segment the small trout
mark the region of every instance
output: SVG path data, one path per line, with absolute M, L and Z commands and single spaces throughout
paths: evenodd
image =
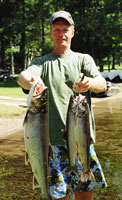
M 68 137 L 67 141 L 69 153 L 70 166 L 68 170 L 66 171 L 73 171 L 76 175 L 75 157 L 78 156 L 79 160 L 79 162 L 83 164 L 83 170 L 81 176 L 81 181 L 83 182 L 88 178 L 93 181 L 95 180 L 93 175 L 90 169 L 89 164 L 89 150 L 91 142 L 90 131 L 90 126 L 89 111 L 89 107 L 87 102 L 85 96 L 80 95 L 75 97 L 71 96 L 67 116 L 72 115 L 69 113 L 73 113 L 73 118 L 69 117 L 67 117 L 67 124 L 71 124 L 67 126 L 67 133 Z M 72 143 L 70 142 L 71 140 L 72 142 Z M 70 139 L 73 138 L 72 140 Z

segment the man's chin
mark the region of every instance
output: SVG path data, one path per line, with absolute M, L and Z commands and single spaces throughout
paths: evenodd
M 66 45 L 66 43 L 64 42 L 58 42 L 57 44 L 58 46 L 65 47 Z

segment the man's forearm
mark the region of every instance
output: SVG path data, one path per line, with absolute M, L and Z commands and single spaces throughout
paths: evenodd
M 27 90 L 29 90 L 31 86 L 30 83 L 32 79 L 32 75 L 29 73 L 25 71 L 22 71 L 20 74 L 19 78 L 17 82 L 21 87 Z
M 105 79 L 101 77 L 97 77 L 95 78 L 91 78 L 90 81 L 91 82 L 90 87 L 89 89 L 94 92 L 97 93 L 103 92 L 106 91 L 107 88 Z

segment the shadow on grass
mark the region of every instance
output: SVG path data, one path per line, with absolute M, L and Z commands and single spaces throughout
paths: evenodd
M 13 77 L 15 78 L 9 78 L 6 82 L 0 81 L 0 87 L 20 87 L 17 83 L 18 77 Z

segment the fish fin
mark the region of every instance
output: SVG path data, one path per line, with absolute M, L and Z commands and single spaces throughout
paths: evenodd
M 26 124 L 27 118 L 29 111 L 30 110 L 27 110 L 25 116 L 23 123 L 23 126 Z
M 49 156 L 51 159 L 55 159 L 54 152 L 54 151 L 52 147 L 50 143 L 49 145 Z
M 78 175 L 78 171 L 76 166 L 69 166 L 66 170 L 65 172 L 69 174 L 73 172 L 75 175 Z
M 25 165 L 28 165 L 29 163 L 29 157 L 27 151 L 25 154 Z
M 82 160 L 81 155 L 80 157 L 78 150 L 76 154 L 77 158 L 78 156 L 78 161 L 81 165 L 83 163 Z M 78 144 L 76 142 L 77 147 L 78 149 Z
M 39 188 L 39 185 L 34 175 L 33 175 L 32 188 L 33 189 Z
M 52 176 L 47 176 L 47 178 L 49 185 L 51 184 L 51 180 Z
M 80 158 L 78 154 L 78 161 L 81 165 L 83 163 L 81 158 Z
M 45 197 L 41 196 L 41 193 L 40 196 L 40 200 L 47 200 L 47 197 Z M 48 200 L 55 200 L 54 197 L 53 199 L 49 193 L 48 195 Z
M 91 170 L 90 169 L 86 172 L 83 171 L 81 177 L 81 182 L 85 182 L 85 181 L 88 177 L 91 181 L 95 181 L 95 178 Z

